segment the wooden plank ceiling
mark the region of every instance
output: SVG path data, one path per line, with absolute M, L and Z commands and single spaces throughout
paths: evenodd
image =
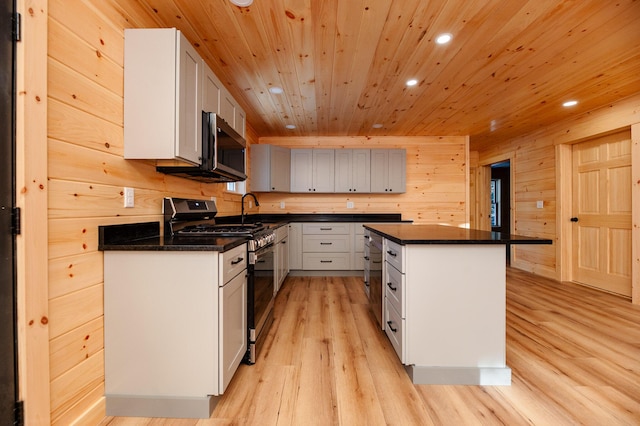
M 139 0 L 161 26 L 176 27 L 183 32 L 247 112 L 247 119 L 259 136 L 314 135 L 471 135 L 472 141 L 503 140 L 565 118 L 600 107 L 640 91 L 640 1 L 622 0 L 255 0 L 250 7 L 236 7 L 228 0 Z M 448 45 L 437 45 L 434 38 L 441 33 L 452 33 L 453 39 Z M 562 102 L 574 99 L 580 103 L 572 108 L 562 108 Z M 406 87 L 405 82 L 413 77 L 420 82 L 414 87 Z M 267 89 L 280 86 L 285 93 L 273 94 Z M 288 124 L 296 125 L 293 131 L 284 127 Z M 372 128 L 375 123 L 383 124 L 381 129 Z

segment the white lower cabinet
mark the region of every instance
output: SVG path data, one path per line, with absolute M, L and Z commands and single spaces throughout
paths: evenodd
M 404 340 L 404 332 L 405 328 L 404 323 L 405 321 L 393 305 L 387 302 L 385 305 L 385 332 L 391 342 L 394 349 L 398 355 L 402 363 L 406 363 L 403 357 L 405 351 L 403 347 Z
M 302 255 L 303 257 L 302 246 L 303 237 L 302 228 L 302 223 L 289 223 L 289 230 L 288 242 L 289 248 L 288 247 L 289 256 L 289 270 L 301 270 L 303 264 Z
M 305 270 L 350 270 L 351 268 L 353 253 L 353 223 L 320 223 L 303 223 L 302 228 L 302 268 Z
M 222 254 L 222 260 L 221 275 L 226 278 L 220 281 L 219 294 L 218 324 L 219 330 L 219 389 L 220 395 L 224 392 L 247 351 L 247 276 L 246 269 L 247 265 L 246 246 L 243 245 Z
M 406 366 L 413 382 L 417 384 L 463 384 L 498 385 L 510 384 L 511 372 L 506 365 L 505 324 L 506 295 L 504 245 L 448 244 L 413 244 L 401 245 L 384 238 L 383 248 L 384 264 L 384 322 L 385 332 L 402 363 Z
M 235 371 L 246 349 L 246 244 L 225 253 L 206 251 L 104 251 L 105 398 L 107 415 L 147 417 L 179 417 L 208 418 L 215 403 L 215 397 L 223 393 Z M 236 273 L 225 282 L 224 277 L 228 266 L 234 267 Z
M 289 249 L 288 244 L 289 226 L 285 225 L 276 229 L 275 250 L 274 248 L 275 258 L 274 264 L 275 270 L 275 292 L 276 295 L 289 272 Z
M 405 258 L 403 246 L 384 238 L 383 245 L 383 255 L 384 263 L 383 267 L 384 305 L 384 316 L 383 320 L 385 332 L 389 338 L 398 356 L 403 363 L 406 363 L 406 351 L 403 345 L 406 340 L 405 335 L 406 328 L 405 324 L 406 314 L 406 306 L 404 297 L 405 291 L 405 279 L 403 258 Z

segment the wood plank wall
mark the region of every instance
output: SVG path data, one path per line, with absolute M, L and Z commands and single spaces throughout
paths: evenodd
M 631 127 L 636 153 L 639 149 L 638 144 L 638 126 L 631 126 L 640 122 L 640 94 L 633 96 L 594 111 L 573 115 L 566 113 L 567 117 L 554 125 L 508 141 L 493 141 L 476 145 L 471 139 L 470 148 L 473 157 L 478 156 L 478 170 L 487 165 L 510 158 L 514 179 L 512 183 L 514 199 L 512 203 L 512 229 L 518 234 L 537 237 L 551 238 L 555 242 L 553 246 L 517 246 L 513 249 L 512 266 L 559 280 L 570 279 L 569 265 L 563 252 L 571 241 L 566 241 L 566 221 L 571 213 L 570 200 L 562 200 L 560 183 L 571 177 L 570 161 L 558 156 L 566 148 L 570 151 L 570 145 L 602 135 Z M 640 213 L 640 185 L 634 180 L 633 194 L 634 230 L 634 242 L 640 238 L 637 224 Z M 636 270 L 633 280 L 634 303 L 640 303 L 640 279 L 638 275 L 638 252 L 633 255 Z M 544 209 L 536 209 L 536 200 L 544 200 Z M 638 167 L 635 155 L 633 167 Z M 473 178 L 478 179 L 477 173 Z
M 468 144 L 466 137 L 451 136 L 447 137 L 426 136 L 422 137 L 352 137 L 261 137 L 258 143 L 292 147 L 321 148 L 405 148 L 407 153 L 406 193 L 393 195 L 379 194 L 301 194 L 263 193 L 259 195 L 261 213 L 401 213 L 403 219 L 410 219 L 417 223 L 438 223 L 450 225 L 463 225 L 468 223 L 467 210 L 468 198 L 467 187 Z M 347 209 L 347 201 L 354 201 L 354 209 Z M 280 209 L 280 201 L 285 202 L 285 209 Z
M 131 27 L 157 27 L 155 18 L 146 14 L 135 2 L 111 0 L 50 0 L 48 26 L 48 118 L 47 125 L 48 147 L 48 228 L 50 417 L 52 424 L 67 425 L 77 421 L 81 424 L 95 424 L 104 417 L 103 312 L 103 254 L 97 250 L 99 225 L 161 220 L 161 201 L 164 196 L 183 196 L 201 198 L 216 197 L 220 215 L 239 213 L 239 195 L 226 192 L 223 184 L 205 184 L 155 173 L 154 162 L 123 160 L 123 63 L 124 29 Z M 123 190 L 125 186 L 135 188 L 135 208 L 123 208 Z M 255 134 L 249 129 L 249 142 L 256 139 Z

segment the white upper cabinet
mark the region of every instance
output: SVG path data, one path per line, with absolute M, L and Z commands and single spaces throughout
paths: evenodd
M 212 112 L 220 115 L 220 103 L 221 93 L 225 89 L 217 77 L 209 67 L 205 64 L 204 68 L 203 83 L 203 91 L 202 110 L 206 112 Z
M 335 188 L 334 183 L 335 177 L 334 172 L 335 168 L 334 149 L 291 149 L 291 192 L 314 192 L 327 193 L 334 192 Z
M 162 29 L 125 29 L 124 85 L 124 158 L 131 159 L 177 160 L 196 165 L 202 163 L 202 111 L 216 113 L 234 128 L 241 136 L 245 137 L 246 115 L 242 109 L 180 31 L 174 28 Z
M 245 136 L 245 122 L 246 120 L 244 111 L 226 89 L 221 91 L 220 100 L 220 116 L 239 134 L 244 138 Z
M 406 192 L 406 150 L 402 149 L 371 149 L 371 193 L 402 193 Z
M 370 192 L 371 187 L 370 182 L 371 176 L 370 153 L 370 149 L 340 149 L 335 151 L 335 193 L 341 193 L 356 192 L 365 193 Z
M 175 29 L 126 29 L 125 33 L 124 88 L 124 157 L 130 159 L 178 159 L 194 164 L 200 164 L 202 153 L 202 82 L 204 63 L 198 54 L 182 34 Z
M 251 145 L 250 150 L 250 162 L 251 172 L 250 187 L 252 192 L 290 192 L 291 188 L 291 181 L 290 168 L 291 156 L 290 149 L 282 147 L 270 145 Z

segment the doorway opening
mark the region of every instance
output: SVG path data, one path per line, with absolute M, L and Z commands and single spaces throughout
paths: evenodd
M 498 232 L 509 234 L 511 233 L 511 204 L 510 193 L 511 195 L 510 180 L 511 173 L 510 166 L 510 160 L 506 160 L 497 163 L 491 164 L 491 175 L 490 188 L 491 206 L 490 211 L 491 231 Z M 510 245 L 506 245 L 506 262 L 510 265 L 510 254 L 511 252 Z

